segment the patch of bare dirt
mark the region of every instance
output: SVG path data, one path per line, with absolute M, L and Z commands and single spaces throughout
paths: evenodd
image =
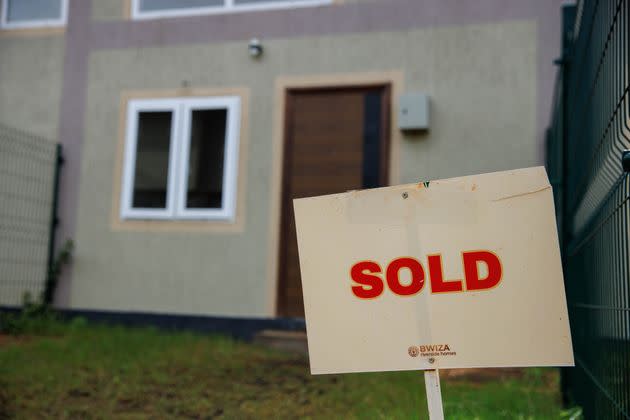
M 11 335 L 3 334 L 0 333 L 0 347 L 7 346 L 11 344 L 23 344 L 31 340 L 29 339 L 31 338 L 24 336 L 15 336 Z

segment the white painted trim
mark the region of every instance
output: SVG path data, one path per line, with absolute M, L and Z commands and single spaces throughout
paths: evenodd
M 173 193 L 175 186 L 175 174 L 177 159 L 177 147 L 176 140 L 178 136 L 180 115 L 177 103 L 169 99 L 161 100 L 133 100 L 129 101 L 127 112 L 127 124 L 122 184 L 121 210 L 120 208 L 121 219 L 172 219 L 174 214 L 175 197 Z M 132 206 L 137 144 L 137 136 L 139 113 L 144 111 L 166 111 L 172 113 L 171 128 L 171 136 L 169 148 L 169 169 L 167 177 L 167 205 L 165 209 L 142 208 L 136 208 Z
M 235 217 L 237 181 L 238 152 L 240 115 L 239 111 L 240 105 L 240 97 L 213 97 L 209 98 L 191 99 L 182 101 L 183 113 L 183 128 L 179 150 L 181 153 L 177 187 L 178 197 L 176 211 L 176 219 L 191 219 L 224 220 L 233 221 Z M 186 196 L 188 176 L 188 165 L 189 161 L 192 111 L 201 109 L 227 109 L 225 148 L 223 169 L 222 202 L 221 207 L 216 209 L 192 209 L 186 207 Z
M 60 0 L 61 4 L 61 16 L 56 19 L 40 19 L 24 21 L 12 22 L 8 21 L 8 4 L 10 0 L 1 0 L 2 6 L 0 13 L 0 29 L 15 29 L 40 28 L 61 27 L 67 25 L 68 13 L 68 0 Z M 18 1 L 20 0 L 13 0 Z
M 132 0 L 131 14 L 131 18 L 135 20 L 142 20 L 193 16 L 244 12 L 285 9 L 329 5 L 333 3 L 333 0 L 301 0 L 279 1 L 269 0 L 268 2 L 253 4 L 240 5 L 234 4 L 234 0 L 225 0 L 224 6 L 213 6 L 194 8 L 171 9 L 156 11 L 144 12 L 140 10 L 140 0 Z
M 234 221 L 236 216 L 236 204 L 238 185 L 238 165 L 240 114 L 240 98 L 235 96 L 219 96 L 204 98 L 177 98 L 132 100 L 128 102 L 124 161 L 121 194 L 120 215 L 121 219 L 210 220 Z M 227 113 L 222 194 L 222 207 L 215 209 L 186 209 L 186 198 L 190 144 L 190 136 L 192 111 L 197 109 L 226 109 Z M 172 117 L 167 196 L 167 207 L 163 209 L 132 208 L 133 180 L 136 156 L 138 115 L 141 111 L 172 111 Z

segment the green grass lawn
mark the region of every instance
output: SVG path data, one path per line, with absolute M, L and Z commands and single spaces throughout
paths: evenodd
M 422 372 L 406 372 L 311 376 L 306 359 L 222 337 L 169 332 L 152 329 L 131 329 L 86 324 L 79 320 L 67 325 L 55 324 L 44 333 L 15 336 L 0 335 L 0 418 L 226 418 L 427 418 Z M 556 419 L 561 417 L 558 375 L 556 369 L 529 369 L 515 372 L 494 371 L 471 376 L 448 377 L 448 372 L 443 372 L 442 388 L 446 419 Z

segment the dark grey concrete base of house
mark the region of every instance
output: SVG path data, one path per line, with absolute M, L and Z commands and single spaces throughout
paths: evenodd
M 246 318 L 165 314 L 133 312 L 98 311 L 86 310 L 73 310 L 61 309 L 54 312 L 66 321 L 76 317 L 82 317 L 91 322 L 136 327 L 152 326 L 166 330 L 183 330 L 204 333 L 213 333 L 226 335 L 245 340 L 251 340 L 258 333 L 267 330 L 305 332 L 305 323 L 304 319 L 288 318 Z M 17 313 L 22 309 L 18 307 L 7 307 L 1 306 L 0 312 Z M 3 328 L 0 324 L 0 333 Z

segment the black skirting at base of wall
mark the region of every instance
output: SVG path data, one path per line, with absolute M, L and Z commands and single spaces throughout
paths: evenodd
M 152 326 L 166 330 L 183 330 L 204 333 L 216 333 L 226 335 L 245 340 L 251 340 L 256 333 L 265 330 L 305 331 L 305 320 L 298 318 L 249 318 L 189 315 L 129 312 L 85 310 L 55 309 L 54 313 L 58 315 L 64 320 L 69 320 L 76 317 L 82 317 L 91 322 L 134 327 L 143 327 Z M 19 313 L 22 308 L 0 306 L 0 312 Z

